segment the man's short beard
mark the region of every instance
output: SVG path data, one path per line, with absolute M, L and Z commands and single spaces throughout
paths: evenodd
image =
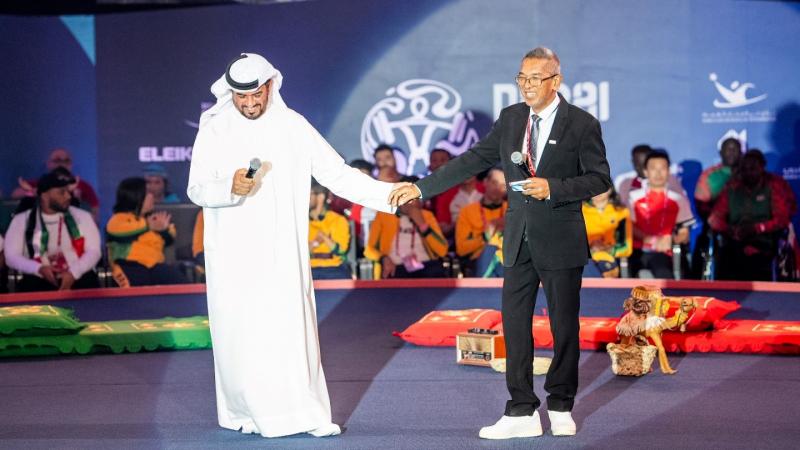
M 261 109 L 260 113 L 258 115 L 254 116 L 250 116 L 245 113 L 243 109 L 238 109 L 241 115 L 247 119 L 251 120 L 255 120 L 259 118 L 264 114 L 265 110 Z
M 64 207 L 63 207 L 57 202 L 53 200 L 49 200 L 48 205 L 49 209 L 58 213 L 64 213 L 68 211 L 70 205 L 68 204 Z

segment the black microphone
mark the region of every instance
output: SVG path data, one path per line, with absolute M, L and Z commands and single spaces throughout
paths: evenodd
M 246 178 L 251 179 L 253 178 L 255 174 L 260 168 L 262 163 L 261 162 L 258 158 L 253 158 L 250 162 L 248 171 L 247 172 L 245 176 Z

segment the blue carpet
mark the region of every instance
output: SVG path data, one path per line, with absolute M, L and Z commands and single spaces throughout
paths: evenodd
M 433 309 L 499 306 L 499 289 L 378 289 L 318 292 L 321 344 L 335 420 L 348 428 L 342 436 L 322 439 L 300 436 L 270 440 L 221 429 L 216 424 L 211 351 L 196 351 L 0 360 L 0 397 L 4 402 L 0 424 L 0 448 L 103 448 L 149 448 L 218 449 L 243 448 L 306 449 L 631 448 L 796 448 L 800 438 L 800 365 L 795 357 L 718 354 L 671 355 L 671 362 L 680 372 L 672 377 L 657 373 L 636 379 L 613 377 L 605 352 L 582 352 L 581 385 L 574 413 L 580 432 L 573 438 L 544 437 L 500 442 L 478 440 L 477 429 L 498 419 L 507 396 L 503 376 L 485 368 L 457 366 L 453 348 L 424 348 L 407 345 L 390 335 Z M 121 299 L 74 302 L 74 307 L 85 320 L 109 320 L 120 316 L 177 315 L 203 313 L 202 295 L 183 298 Z M 800 317 L 800 303 L 780 294 L 753 294 L 740 298 L 729 292 L 719 297 L 739 300 L 755 311 Z M 583 312 L 589 315 L 614 315 L 627 291 L 584 290 Z M 543 395 L 543 377 L 536 377 L 537 394 Z

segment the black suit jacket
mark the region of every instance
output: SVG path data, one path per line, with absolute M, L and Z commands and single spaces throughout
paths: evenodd
M 505 267 L 509 267 L 515 264 L 524 233 L 531 244 L 533 263 L 537 269 L 552 270 L 580 267 L 586 264 L 589 254 L 585 223 L 582 215 L 581 202 L 608 190 L 612 185 L 599 123 L 594 117 L 581 109 L 569 104 L 561 96 L 552 129 L 538 166 L 536 176 L 547 179 L 550 187 L 550 200 L 539 201 L 508 188 L 509 207 L 506 213 L 503 250 Z M 416 183 L 425 198 L 429 198 L 467 179 L 500 163 L 508 183 L 529 178 L 530 174 L 524 165 L 515 165 L 509 156 L 522 148 L 526 125 L 530 109 L 524 102 L 504 108 L 491 131 L 476 145 L 435 172 Z

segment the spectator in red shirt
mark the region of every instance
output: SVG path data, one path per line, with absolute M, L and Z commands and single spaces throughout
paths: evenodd
M 432 198 L 426 202 L 426 208 L 433 211 L 443 233 L 448 240 L 452 239 L 455 226 L 455 222 L 451 216 L 449 206 L 453 198 L 458 193 L 459 187 L 455 186 Z M 429 162 L 429 172 L 432 173 L 452 159 L 452 155 L 446 150 L 440 148 L 436 148 L 430 151 Z
M 671 190 L 668 185 L 670 163 L 668 154 L 664 151 L 654 150 L 646 158 L 644 170 L 647 182 L 645 186 L 630 193 L 631 213 L 634 235 L 634 251 L 630 260 L 630 266 L 634 276 L 642 269 L 648 269 L 657 278 L 673 278 L 672 261 L 672 244 L 684 244 L 689 242 L 689 229 L 695 222 L 688 199 L 685 194 Z
M 773 279 L 772 264 L 777 252 L 778 240 L 789 225 L 791 216 L 796 209 L 795 197 L 787 182 L 780 177 L 766 172 L 766 161 L 762 153 L 756 149 L 751 149 L 743 156 L 738 171 L 719 196 L 709 218 L 709 224 L 713 230 L 722 234 L 724 238 L 717 261 L 716 275 L 717 279 L 740 280 L 756 280 L 769 281 Z
M 615 178 L 614 183 L 615 188 L 623 205 L 630 206 L 630 192 L 645 187 L 647 180 L 645 173 L 645 162 L 648 156 L 653 150 L 648 144 L 640 144 L 633 147 L 631 154 L 631 163 L 634 170 L 620 175 Z M 668 188 L 676 192 L 685 193 L 678 178 L 671 174 L 668 174 Z

